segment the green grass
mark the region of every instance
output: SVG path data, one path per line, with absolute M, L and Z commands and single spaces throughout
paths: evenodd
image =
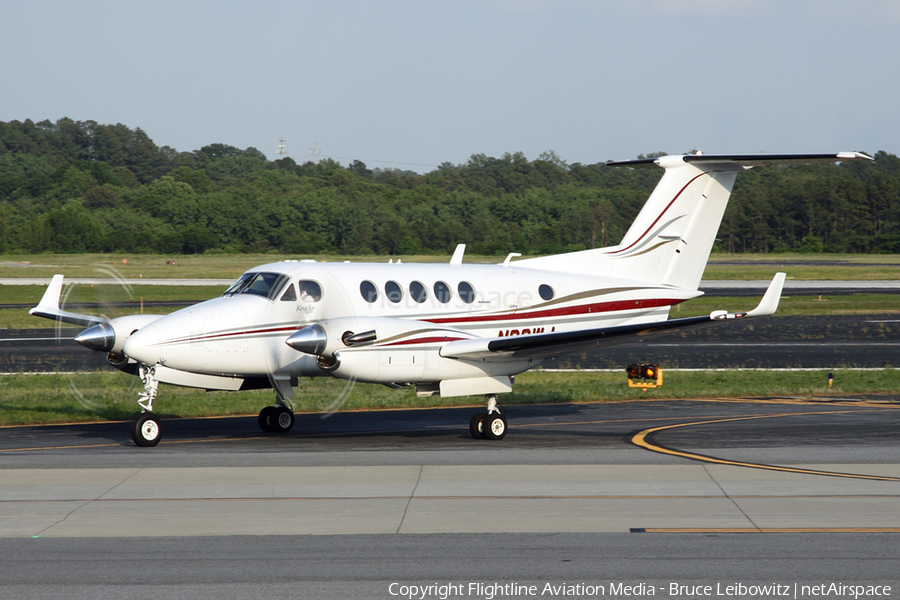
M 292 259 L 309 259 L 331 262 L 350 260 L 356 262 L 386 262 L 399 257 L 377 256 L 263 254 L 163 255 L 140 254 L 136 255 L 77 254 L 69 255 L 40 254 L 36 255 L 0 255 L 0 278 L 48 278 L 57 273 L 62 273 L 70 278 L 109 278 L 111 271 L 125 278 L 153 278 L 158 279 L 189 278 L 235 279 L 243 272 L 258 265 Z M 403 262 L 448 262 L 451 256 L 431 255 L 417 256 L 401 256 Z M 472 255 L 466 257 L 466 262 L 500 262 L 506 257 L 487 257 Z
M 803 280 L 893 280 L 900 279 L 900 255 L 879 254 L 875 255 L 845 254 L 712 254 L 702 277 L 706 280 L 770 280 L 776 271 L 785 271 L 790 279 Z M 815 262 L 841 263 L 843 264 L 816 265 Z
M 729 371 L 665 372 L 663 388 L 646 391 L 628 388 L 624 373 L 590 372 L 573 373 L 533 371 L 517 376 L 514 393 L 500 397 L 505 405 L 545 403 L 613 401 L 646 398 L 670 398 L 828 397 L 852 394 L 858 397 L 900 390 L 900 370 L 886 369 L 867 371 L 836 370 L 833 389 L 827 387 L 827 371 Z M 136 400 L 142 387 L 138 378 L 114 371 L 71 375 L 0 375 L 0 425 L 37 424 L 131 419 L 138 411 Z M 314 411 L 482 405 L 482 399 L 475 397 L 451 398 L 417 398 L 413 388 L 397 390 L 370 384 L 350 384 L 344 380 L 324 379 L 301 380 L 293 402 L 297 411 Z M 208 392 L 162 385 L 153 410 L 165 418 L 182 418 L 224 415 L 254 415 L 273 400 L 272 391 L 230 392 Z
M 48 278 L 57 273 L 62 273 L 71 278 L 109 277 L 110 269 L 127 278 L 201 278 L 234 279 L 244 271 L 258 265 L 288 259 L 310 259 L 334 262 L 349 260 L 356 262 L 385 262 L 392 257 L 375 255 L 363 256 L 331 255 L 249 254 L 175 255 L 77 254 L 73 255 L 38 254 L 34 255 L 0 255 L 0 278 L 40 277 Z M 900 255 L 784 254 L 712 254 L 703 279 L 747 280 L 770 279 L 777 270 L 785 270 L 791 278 L 807 280 L 879 280 L 900 278 Z M 448 262 L 450 255 L 399 256 L 405 262 Z M 485 256 L 468 254 L 464 262 L 475 263 L 500 263 L 506 256 Z M 820 261 L 847 263 L 847 265 L 825 266 L 811 264 Z M 780 266 L 781 262 L 810 264 L 791 264 Z M 780 264 L 753 264 L 757 262 Z M 721 263 L 741 263 L 736 265 Z

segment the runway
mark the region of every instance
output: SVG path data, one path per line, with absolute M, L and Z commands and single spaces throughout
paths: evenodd
M 128 438 L 128 423 L 5 428 L 0 438 L 0 598 L 139 598 L 162 597 L 269 598 L 392 598 L 388 586 L 447 582 L 605 585 L 642 582 L 663 592 L 673 580 L 697 583 L 782 581 L 786 584 L 838 580 L 900 586 L 896 546 L 900 529 L 900 406 L 893 397 L 808 402 L 783 399 L 748 401 L 656 401 L 509 407 L 510 433 L 499 443 L 471 439 L 466 426 L 471 409 L 402 410 L 298 415 L 294 432 L 281 436 L 259 434 L 253 417 L 165 421 L 165 440 L 155 449 L 138 449 Z
M 851 315 L 772 317 L 755 321 L 730 323 L 724 326 L 693 329 L 565 356 L 545 364 L 545 368 L 599 368 L 622 369 L 631 362 L 652 362 L 667 368 L 808 368 L 835 369 L 845 367 L 880 368 L 900 366 L 900 319 L 882 315 Z M 0 362 L 10 372 L 87 371 L 110 369 L 104 354 L 81 347 L 71 339 L 82 329 L 68 327 L 60 329 L 31 329 L 0 333 Z

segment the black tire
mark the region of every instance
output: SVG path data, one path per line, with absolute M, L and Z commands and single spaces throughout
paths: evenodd
M 474 439 L 483 439 L 483 423 L 488 416 L 487 412 L 478 412 L 471 418 L 469 427 L 470 433 Z
M 489 415 L 483 422 L 482 429 L 485 439 L 492 440 L 502 440 L 505 436 L 507 432 L 507 423 L 506 418 L 501 415 Z
M 260 411 L 258 418 L 258 423 L 260 428 L 263 432 L 270 433 L 275 431 L 273 424 L 274 422 L 274 414 L 277 407 L 271 406 L 267 406 Z
M 286 433 L 290 431 L 294 424 L 294 416 L 292 412 L 284 406 L 274 407 L 274 411 L 270 420 L 270 424 L 273 432 L 280 433 Z
M 161 438 L 162 432 L 159 420 L 153 413 L 146 412 L 139 415 L 134 419 L 131 430 L 133 440 L 139 447 L 152 447 L 157 445 Z

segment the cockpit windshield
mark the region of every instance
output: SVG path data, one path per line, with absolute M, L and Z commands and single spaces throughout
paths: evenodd
M 225 296 L 237 294 L 252 294 L 262 296 L 273 301 L 289 279 L 287 275 L 275 273 L 257 273 L 251 272 L 244 274 L 224 292 Z

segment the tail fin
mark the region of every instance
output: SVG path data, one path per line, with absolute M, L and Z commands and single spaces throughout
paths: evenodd
M 655 282 L 695 291 L 698 287 L 723 216 L 737 173 L 747 169 L 764 165 L 873 159 L 859 152 L 821 155 L 689 155 L 606 163 L 611 166 L 646 167 L 660 166 L 666 171 L 618 246 L 515 262 L 523 266 L 597 275 L 610 275 Z
M 730 195 L 737 173 L 742 169 L 741 165 L 714 162 L 688 163 L 680 156 L 659 158 L 653 163 L 666 169 L 665 173 L 617 248 L 606 249 L 606 255 L 612 259 L 612 274 L 653 281 L 688 289 L 697 289 Z

